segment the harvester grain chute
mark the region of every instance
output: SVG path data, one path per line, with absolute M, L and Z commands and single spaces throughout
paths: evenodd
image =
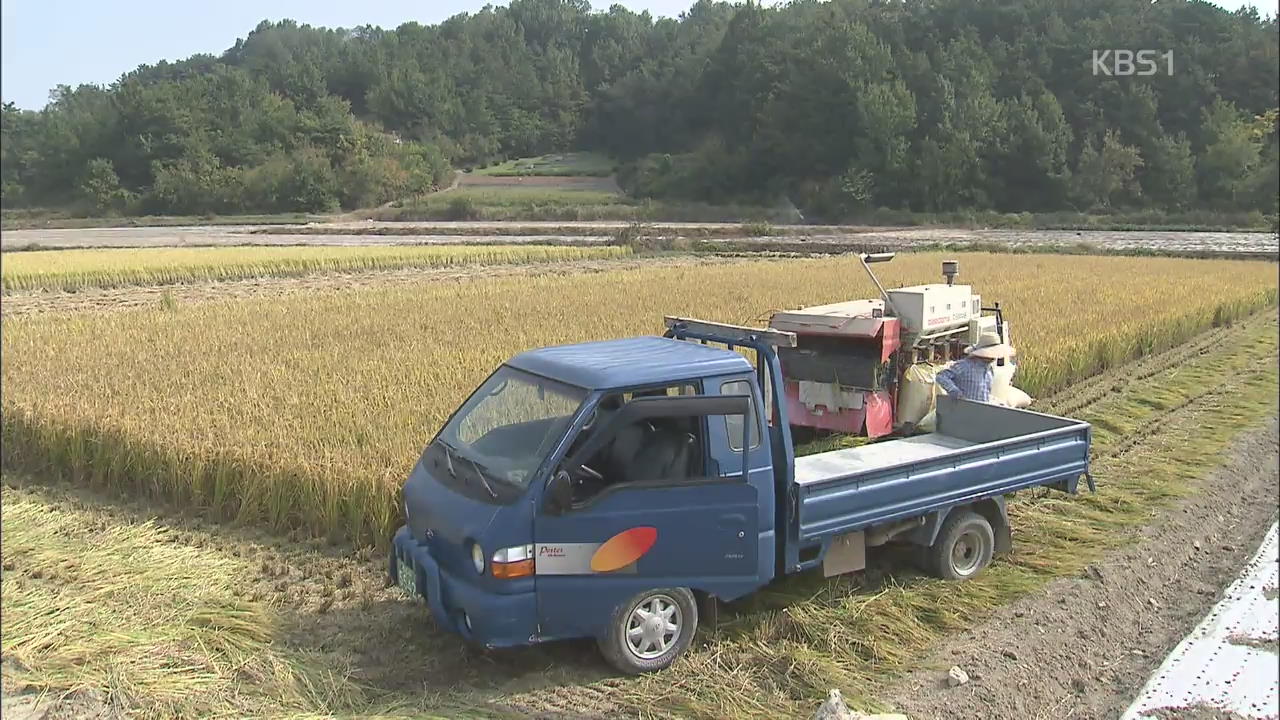
M 962 357 L 965 347 L 976 342 L 983 333 L 996 333 L 1004 343 L 1010 343 L 1010 330 L 998 303 L 985 308 L 971 286 L 954 283 L 959 274 L 959 261 L 949 260 L 941 263 L 945 283 L 926 284 L 886 290 L 869 265 L 893 260 L 894 253 L 859 254 L 859 259 L 881 296 L 877 299 L 859 299 L 774 313 L 769 327 L 797 334 L 797 347 L 778 350 L 785 383 L 785 398 L 793 427 L 803 431 L 829 431 L 875 438 L 913 429 L 933 410 L 934 375 L 949 363 Z M 1030 399 L 1011 384 L 1017 358 L 997 362 L 992 393 L 992 402 L 1025 408 Z

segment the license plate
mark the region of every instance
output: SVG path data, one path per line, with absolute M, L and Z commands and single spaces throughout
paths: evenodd
M 397 558 L 397 566 L 398 586 L 412 597 L 416 599 L 418 595 L 416 584 L 416 575 L 413 566 L 402 558 Z

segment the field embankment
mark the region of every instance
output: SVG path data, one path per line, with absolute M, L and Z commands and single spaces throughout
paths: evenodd
M 223 225 L 264 225 L 299 228 L 314 224 L 342 223 L 346 217 L 390 221 L 439 220 L 423 216 L 425 207 L 444 214 L 441 195 L 448 195 L 464 185 L 471 191 L 513 191 L 526 194 L 522 201 L 496 201 L 479 203 L 507 207 L 490 220 L 517 227 L 549 221 L 540 199 L 564 198 L 563 191 L 593 191 L 601 195 L 568 195 L 579 201 L 594 200 L 593 204 L 623 206 L 607 212 L 589 211 L 585 215 L 604 215 L 596 221 L 615 222 L 643 221 L 671 225 L 742 225 L 771 226 L 775 232 L 785 229 L 795 213 L 753 205 L 712 205 L 694 202 L 626 200 L 616 184 L 605 175 L 534 175 L 511 171 L 496 172 L 501 165 L 458 175 L 454 184 L 429 196 L 437 200 L 425 206 L 413 199 L 341 214 L 301 214 L 99 217 L 75 217 L 59 211 L 6 210 L 0 213 L 0 228 L 6 231 L 33 229 L 89 229 Z M 964 212 L 927 213 L 881 209 L 842 219 L 826 219 L 795 227 L 803 234 L 822 234 L 838 228 L 842 232 L 855 232 L 863 228 L 953 228 L 966 230 L 1075 231 L 1097 232 L 1276 233 L 1278 223 L 1274 215 L 1196 211 L 1183 213 L 1143 212 L 1118 212 L 1103 214 L 1069 212 L 1032 213 Z M 511 206 L 527 206 L 530 215 L 522 218 Z M 552 214 L 572 217 L 573 211 L 563 207 Z M 455 215 L 466 209 L 464 204 L 453 211 Z M 506 168 L 521 161 L 510 161 Z
M 862 710 L 882 705 L 895 677 L 910 670 L 930 671 L 940 639 L 982 623 L 998 607 L 1139 542 L 1142 527 L 1151 521 L 1196 527 L 1205 513 L 1240 518 L 1239 506 L 1256 503 L 1237 474 L 1213 475 L 1221 505 L 1172 503 L 1199 490 L 1218 464 L 1230 458 L 1232 439 L 1276 413 L 1277 328 L 1269 311 L 1197 335 L 1185 344 L 1091 378 L 1038 403 L 1044 410 L 1069 413 L 1095 424 L 1095 495 L 1024 494 L 1011 503 L 1016 549 L 976 580 L 958 585 L 919 577 L 898 556 L 875 556 L 869 572 L 850 578 L 797 577 L 730 611 L 668 672 L 636 679 L 607 675 L 591 643 L 561 643 L 495 654 L 472 650 L 430 625 L 421 606 L 384 585 L 384 564 L 377 554 L 183 517 L 137 501 L 113 501 L 75 486 L 58 488 L 7 473 L 4 494 L 5 691 L 47 691 L 51 706 L 68 690 L 67 703 L 152 715 L 463 717 L 720 717 L 808 718 L 828 687 L 838 687 Z M 1064 674 L 1031 672 L 1016 678 L 1028 688 L 1059 698 Z M 1082 617 L 1081 629 L 1106 630 L 1105 609 L 1073 605 L 1058 610 Z M 1105 656 L 1131 654 L 1122 636 L 1099 632 L 1088 641 Z M 1028 717 L 1049 708 L 1028 704 L 1013 708 L 992 705 L 984 718 Z M 1049 637 L 1066 627 L 1049 623 L 1051 616 L 1026 616 Z M 976 680 L 965 691 L 979 693 L 987 680 Z M 1106 681 L 1103 667 L 1085 683 Z
M 37 470 L 78 478 L 93 485 L 140 491 L 255 523 L 360 542 L 384 542 L 398 521 L 398 486 L 426 442 L 460 400 L 496 365 L 527 347 L 654 332 L 664 312 L 745 324 L 758 322 L 773 309 L 873 294 L 853 258 L 646 268 L 590 274 L 508 278 L 271 298 L 65 317 L 7 319 L 3 327 L 5 456 Z M 1022 360 L 1018 383 L 1034 395 L 1045 394 L 1143 355 L 1176 345 L 1204 329 L 1276 304 L 1274 266 L 1258 262 L 972 254 L 961 257 L 966 279 L 1004 306 Z M 914 254 L 887 266 L 880 277 L 887 286 L 932 281 L 942 255 Z
M 833 226 L 772 224 L 765 222 L 731 223 L 679 223 L 603 220 L 581 221 L 560 220 L 511 222 L 459 220 L 388 222 L 371 220 L 316 223 L 305 225 L 253 225 L 15 230 L 0 235 L 0 245 L 5 251 L 110 247 L 175 247 L 241 245 L 351 245 L 502 244 L 585 245 L 615 244 L 628 238 L 646 246 L 708 252 L 777 252 L 813 254 L 892 250 L 913 251 L 936 249 L 1221 257 L 1279 258 L 1280 236 L 1265 232 L 1189 232 L 1153 231 L 969 229 L 950 227 Z M 452 192 L 432 201 L 442 203 Z

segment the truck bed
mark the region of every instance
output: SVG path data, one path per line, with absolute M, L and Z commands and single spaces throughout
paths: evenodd
M 976 444 L 962 439 L 934 433 L 870 444 L 866 446 L 827 452 L 796 459 L 796 484 L 803 485 L 821 482 L 831 479 L 905 463 L 913 463 L 930 459 L 956 450 L 972 446 Z
M 937 432 L 797 458 L 795 462 L 795 489 L 799 516 L 793 530 L 802 542 L 840 534 L 919 515 L 974 500 L 1000 495 L 1035 486 L 1053 484 L 1074 493 L 1079 477 L 1088 471 L 1090 426 L 1083 422 L 1030 411 L 949 398 L 939 397 Z

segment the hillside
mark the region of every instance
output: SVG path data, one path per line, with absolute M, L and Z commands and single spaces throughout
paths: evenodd
M 1277 212 L 1277 21 L 1192 0 L 939 0 L 935 2 L 800 0 L 775 8 L 700 0 L 678 19 L 656 18 L 618 6 L 596 13 L 585 0 L 516 0 L 430 25 L 320 29 L 288 21 L 264 22 L 224 53 L 138 67 L 108 87 L 60 87 L 42 112 L 21 111 L 6 103 L 3 114 L 3 207 L 74 207 L 83 214 L 179 214 L 314 211 L 373 206 L 447 185 L 452 166 L 483 168 L 515 158 L 579 148 L 596 150 L 621 162 L 621 186 L 634 196 L 721 202 L 770 200 L 784 193 L 814 217 L 836 219 L 875 206 L 933 212 L 966 209 L 1005 211 L 1104 210 L 1117 207 Z M 1115 54 L 1100 72 L 1096 52 L 1144 49 L 1159 53 L 1154 75 L 1118 75 Z

